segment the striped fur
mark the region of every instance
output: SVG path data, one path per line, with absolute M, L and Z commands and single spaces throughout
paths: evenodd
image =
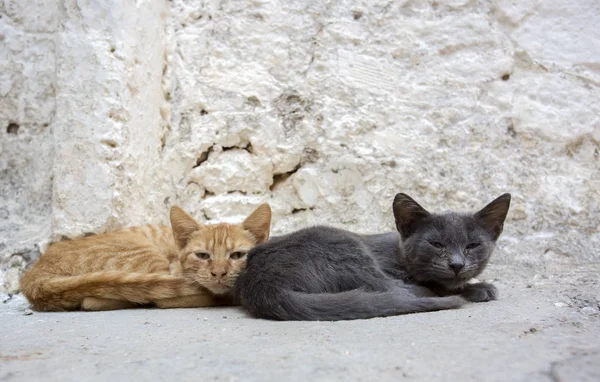
M 45 311 L 78 310 L 105 310 L 132 307 L 142 304 L 155 304 L 160 307 L 181 307 L 206 306 L 222 304 L 222 297 L 227 296 L 239 273 L 246 266 L 246 255 L 236 259 L 229 256 L 234 253 L 245 253 L 257 244 L 264 242 L 268 238 L 271 215 L 269 206 L 263 203 L 240 225 L 222 223 L 211 225 L 201 225 L 176 206 L 171 211 L 171 227 L 147 225 L 53 244 L 21 278 L 21 290 L 36 310 Z

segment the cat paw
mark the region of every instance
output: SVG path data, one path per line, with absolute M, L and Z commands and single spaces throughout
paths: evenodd
M 488 283 L 483 282 L 479 283 L 466 285 L 461 295 L 462 297 L 471 302 L 485 302 L 497 299 L 498 294 L 497 289 L 494 285 Z

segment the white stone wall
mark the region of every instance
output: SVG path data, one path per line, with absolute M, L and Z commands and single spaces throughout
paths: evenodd
M 327 223 L 361 232 L 392 230 L 391 202 L 396 192 L 406 192 L 431 210 L 477 209 L 505 191 L 515 197 L 501 244 L 490 268 L 503 278 L 558 272 L 598 260 L 596 249 L 600 243 L 600 93 L 600 3 L 593 0 L 504 1 L 250 1 L 151 0 L 141 1 L 77 1 L 5 0 L 0 12 L 0 149 L 0 290 L 17 290 L 16 275 L 49 241 L 145 222 L 166 223 L 168 207 L 177 202 L 203 221 L 238 220 L 262 200 L 270 202 L 274 210 L 274 234 L 313 224 Z
M 165 2 L 153 0 L 136 2 L 116 0 L 105 1 L 63 1 L 61 27 L 56 37 L 60 51 L 56 69 L 58 91 L 56 97 L 57 107 L 54 126 L 55 151 L 52 208 L 52 238 L 77 236 L 87 232 L 101 232 L 117 228 L 125 224 L 138 224 L 163 216 L 165 208 L 163 202 L 171 186 L 164 183 L 165 173 L 162 164 L 162 149 L 161 137 L 166 124 L 160 111 L 167 106 L 163 97 L 162 82 L 166 51 L 165 22 L 168 12 Z
M 19 272 L 30 261 L 37 258 L 47 243 L 51 234 L 52 200 L 52 181 L 54 146 L 52 133 L 56 109 L 56 69 L 57 53 L 55 36 L 58 28 L 59 15 L 56 8 L 57 2 L 40 0 L 34 1 L 0 0 L 0 292 L 16 290 Z

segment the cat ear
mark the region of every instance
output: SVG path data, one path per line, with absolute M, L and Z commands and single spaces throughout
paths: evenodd
M 487 230 L 492 234 L 495 241 L 503 231 L 503 224 L 507 215 L 510 206 L 511 196 L 509 193 L 505 193 L 490 203 L 474 215 L 475 218 L 482 223 L 486 230 Z
M 199 230 L 200 226 L 195 220 L 179 207 L 173 206 L 170 211 L 170 220 L 172 228 L 174 238 L 179 248 L 185 247 L 191 236 L 195 232 Z
M 395 196 L 393 204 L 393 211 L 397 228 L 403 240 L 413 234 L 416 223 L 422 219 L 430 215 L 431 214 L 427 211 L 409 196 L 403 193 L 400 193 Z
M 256 243 L 259 244 L 264 243 L 269 238 L 270 232 L 271 214 L 271 210 L 269 204 L 265 203 L 258 206 L 251 215 L 250 215 L 243 221 L 242 225 L 243 229 L 247 230 L 253 235 L 256 240 Z

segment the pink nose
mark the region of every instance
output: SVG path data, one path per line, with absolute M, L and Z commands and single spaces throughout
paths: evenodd
M 214 270 L 210 272 L 213 277 L 224 277 L 227 273 L 227 271 L 225 270 Z

